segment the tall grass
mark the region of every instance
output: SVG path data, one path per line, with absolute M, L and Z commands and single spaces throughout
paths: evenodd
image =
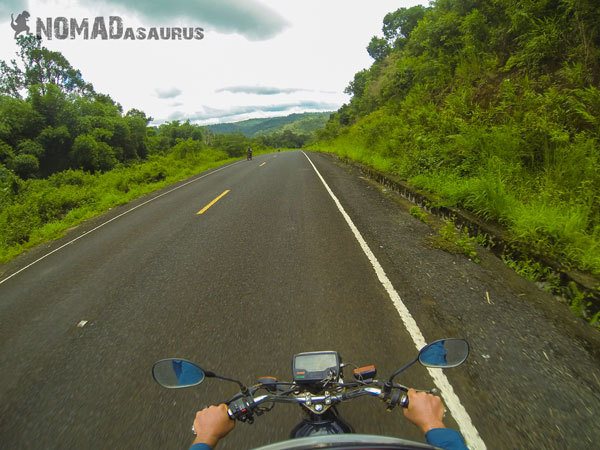
M 385 144 L 394 137 L 367 132 L 371 122 L 359 120 L 357 125 L 348 128 L 333 139 L 324 139 L 309 148 L 329 152 L 360 162 L 383 172 L 398 176 L 406 180 L 416 188 L 427 191 L 440 205 L 460 207 L 473 212 L 484 219 L 501 224 L 508 232 L 511 239 L 534 253 L 551 257 L 559 261 L 565 268 L 582 270 L 596 275 L 600 275 L 600 218 L 598 214 L 600 176 L 596 172 L 598 155 L 596 142 L 590 139 L 576 138 L 555 146 L 541 169 L 526 169 L 530 161 L 526 145 L 518 146 L 519 138 L 505 126 L 484 130 L 471 129 L 460 135 L 441 138 L 438 131 L 426 137 L 417 130 L 391 153 Z

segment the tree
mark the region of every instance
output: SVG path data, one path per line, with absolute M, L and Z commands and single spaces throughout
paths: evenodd
M 71 151 L 71 158 L 75 166 L 84 170 L 93 172 L 98 171 L 105 171 L 114 168 L 117 163 L 114 150 L 106 143 L 98 141 L 90 134 L 81 135 L 76 138 Z
M 5 166 L 10 167 L 15 156 L 14 152 L 10 145 L 2 141 L 0 141 L 0 164 L 3 164 Z
M 34 85 L 30 87 L 30 94 L 29 101 L 36 112 L 43 117 L 46 126 L 53 126 L 64 125 L 71 130 L 75 129 L 76 117 L 71 103 L 64 92 L 56 84 L 48 84 L 42 89 L 41 85 Z
M 36 158 L 40 158 L 44 153 L 44 149 L 38 142 L 28 139 L 20 141 L 17 147 L 17 154 L 23 154 L 35 156 Z
M 6 94 L 16 98 L 21 98 L 21 92 L 39 84 L 41 92 L 45 94 L 47 85 L 52 84 L 58 86 L 64 93 L 74 93 L 82 95 L 90 95 L 94 93 L 92 85 L 84 81 L 80 71 L 73 68 L 66 58 L 59 52 L 51 51 L 41 45 L 41 38 L 31 35 L 17 37 L 17 43 L 19 47 L 17 54 L 19 56 L 21 65 L 12 59 L 10 65 L 5 62 L 0 63 L 0 93 Z
M 171 152 L 175 157 L 179 159 L 183 159 L 194 156 L 200 153 L 204 147 L 202 142 L 191 139 L 187 139 L 185 140 L 181 140 L 173 147 Z
M 14 159 L 12 163 L 12 169 L 20 178 L 25 179 L 29 178 L 34 177 L 38 174 L 39 170 L 39 160 L 35 156 L 28 154 L 18 154 Z
M 21 98 L 20 91 L 25 87 L 24 75 L 13 59 L 10 65 L 4 61 L 0 61 L 0 95 L 6 95 L 15 98 Z
M 16 147 L 19 141 L 23 139 L 34 139 L 44 127 L 44 120 L 42 116 L 34 110 L 30 103 L 20 99 L 0 95 L 0 138 L 14 147 Z
M 344 93 L 357 97 L 361 97 L 364 93 L 368 79 L 369 70 L 363 69 L 355 74 L 353 81 L 351 81 L 349 85 L 345 88 Z
M 10 201 L 11 196 L 18 193 L 22 185 L 22 183 L 18 177 L 2 163 L 0 163 L 0 205 L 4 204 L 7 200 Z M 0 144 L 0 150 L 1 148 L 1 142 Z
M 381 61 L 388 55 L 391 50 L 386 39 L 380 38 L 376 36 L 373 36 L 368 46 L 367 47 L 367 51 L 370 56 L 377 61 Z
M 66 126 L 62 125 L 57 127 L 46 127 L 39 135 L 37 139 L 44 149 L 44 155 L 41 159 L 41 170 L 44 175 L 47 175 L 69 168 L 69 153 L 72 143 L 72 138 Z
M 247 147 L 250 143 L 247 137 L 240 133 L 234 134 L 226 134 L 216 135 L 213 144 L 215 148 L 225 151 L 231 157 L 240 156 L 245 153 Z
M 402 41 L 408 38 L 417 24 L 424 16 L 428 8 L 421 5 L 418 5 L 410 8 L 400 8 L 394 12 L 389 13 L 384 17 L 382 30 L 385 38 L 389 44 L 396 47 L 397 46 L 396 41 Z
M 140 158 L 146 158 L 148 153 L 147 130 L 148 124 L 153 120 L 152 117 L 148 117 L 144 112 L 136 109 L 132 109 L 126 113 L 125 119 L 130 131 L 130 137 L 135 155 Z
M 108 170 L 118 163 L 146 158 L 148 153 L 148 124 L 152 119 L 139 110 L 133 109 L 123 116 L 123 108 L 109 96 L 94 92 L 92 86 L 84 81 L 79 71 L 73 68 L 63 55 L 49 50 L 42 46 L 41 40 L 33 36 L 18 37 L 19 51 L 17 61 L 0 62 L 0 156 L 5 167 L 12 168 L 24 177 L 45 176 L 73 167 L 82 167 L 89 171 Z M 180 139 L 202 139 L 202 129 L 188 122 L 181 124 L 177 123 L 168 128 L 170 136 L 166 149 L 170 148 Z

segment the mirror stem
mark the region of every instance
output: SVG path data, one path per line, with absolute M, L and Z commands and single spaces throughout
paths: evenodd
M 247 387 L 244 384 L 237 380 L 224 377 L 218 375 L 213 372 L 207 371 L 205 371 L 205 376 L 207 377 L 220 379 L 225 381 L 229 381 L 238 384 L 243 395 L 247 396 L 248 394 L 249 396 L 249 391 Z
M 417 362 L 418 362 L 418 357 L 406 364 L 392 374 L 386 384 L 387 385 L 391 386 L 395 377 L 413 365 Z

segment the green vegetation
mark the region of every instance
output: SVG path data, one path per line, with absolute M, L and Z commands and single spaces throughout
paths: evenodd
M 410 208 L 409 212 L 411 215 L 419 220 L 424 223 L 428 223 L 428 217 L 429 215 L 419 207 L 418 206 L 414 206 Z
M 247 147 L 252 146 L 255 151 L 265 150 L 263 144 L 239 134 L 213 136 L 200 126 L 176 121 L 153 127 L 147 126 L 152 119 L 139 110 L 133 109 L 124 114 L 120 105 L 107 96 L 96 92 L 60 53 L 48 51 L 35 36 L 18 37 L 20 61 L 0 62 L 0 261 L 5 262 L 30 247 L 62 235 L 70 228 L 85 220 L 142 195 L 244 155 Z
M 326 112 L 324 113 L 311 113 L 293 114 L 283 117 L 279 117 L 259 119 L 251 119 L 239 122 L 213 125 L 206 127 L 213 132 L 224 134 L 242 134 L 247 137 L 252 138 L 256 138 L 258 142 L 266 146 L 276 148 L 300 148 L 310 141 L 316 131 L 323 128 L 329 119 L 331 113 Z
M 544 290 L 554 295 L 569 298 L 570 308 L 574 315 L 588 320 L 590 324 L 596 327 L 600 327 L 600 311 L 597 311 L 592 302 L 593 296 L 590 292 L 582 292 L 574 282 L 569 282 L 565 287 L 561 282 L 560 275 L 553 270 L 537 261 L 525 258 L 523 259 L 515 259 L 505 254 L 502 258 L 505 264 L 527 280 L 537 283 Z
M 442 205 L 464 208 L 507 229 L 513 244 L 534 255 L 546 255 L 560 261 L 565 269 L 577 269 L 600 275 L 600 45 L 600 8 L 595 0 L 437 0 L 429 7 L 402 8 L 384 17 L 383 37 L 374 37 L 367 49 L 375 61 L 371 67 L 356 74 L 346 91 L 353 96 L 351 101 L 334 114 L 311 148 L 337 153 L 400 177 L 416 187 L 433 193 Z
M 479 259 L 476 247 L 477 242 L 476 238 L 470 237 L 467 231 L 462 228 L 457 228 L 453 222 L 449 220 L 445 220 L 444 225 L 439 228 L 438 233 L 430 238 L 429 241 L 432 247 L 440 249 L 450 253 L 464 255 L 478 264 Z
M 506 255 L 502 258 L 505 264 L 527 280 L 535 282 L 545 282 L 545 289 L 549 292 L 555 293 L 559 286 L 560 282 L 557 275 L 552 270 L 538 262 L 530 259 L 524 259 L 516 260 Z
M 597 312 L 590 317 L 589 310 L 590 312 L 592 304 L 591 299 L 591 295 L 588 293 L 581 292 L 574 283 L 570 283 L 568 288 L 571 292 L 570 298 L 571 296 L 570 309 L 576 315 L 588 319 L 590 324 L 600 329 L 600 311 Z

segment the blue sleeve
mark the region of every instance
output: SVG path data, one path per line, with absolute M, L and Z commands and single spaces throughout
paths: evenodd
M 425 436 L 428 443 L 433 446 L 438 447 L 444 450 L 468 450 L 461 434 L 453 429 L 441 428 L 436 428 L 427 432 Z
M 212 450 L 212 449 L 209 445 L 201 443 L 199 443 L 191 446 L 189 450 Z

